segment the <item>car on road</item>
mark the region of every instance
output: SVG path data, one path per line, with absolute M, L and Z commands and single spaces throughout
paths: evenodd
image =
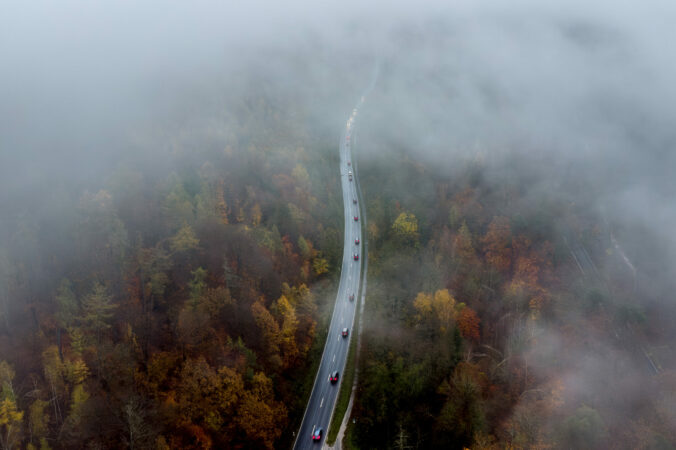
M 352 294 L 349 296 L 349 300 L 352 301 L 354 300 L 354 294 Z
M 360 243 L 360 239 L 357 237 L 355 240 L 355 245 L 359 245 Z
M 315 441 L 320 441 L 322 436 L 323 430 L 322 428 L 316 428 L 312 435 L 312 440 Z
M 338 377 L 339 377 L 338 371 L 335 371 L 331 373 L 329 379 L 332 384 L 336 383 L 338 381 Z
M 359 260 L 359 256 L 356 252 L 353 257 L 355 261 L 358 261 Z
M 343 338 L 347 337 L 349 333 L 348 328 L 343 328 L 341 334 Z
M 349 177 L 349 181 L 352 181 L 352 174 L 350 174 Z
M 351 166 L 351 161 L 347 161 L 347 165 L 350 166 Z
M 358 221 L 358 216 L 354 216 L 354 220 L 355 222 Z
M 357 199 L 355 198 L 353 198 L 353 204 L 357 204 Z

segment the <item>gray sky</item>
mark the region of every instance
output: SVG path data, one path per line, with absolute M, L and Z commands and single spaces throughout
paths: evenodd
M 673 180 L 676 108 L 676 65 L 670 46 L 676 39 L 676 6 L 673 2 L 551 1 L 368 2 L 348 1 L 326 4 L 308 1 L 216 3 L 210 2 L 4 2 L 0 9 L 0 168 L 4 195 L 45 178 L 82 178 L 113 161 L 128 145 L 129 135 L 180 108 L 188 98 L 234 95 L 244 86 L 227 82 L 240 72 L 258 73 L 289 93 L 305 99 L 316 121 L 330 133 L 368 82 L 374 60 L 382 61 L 383 71 L 372 103 L 365 109 L 364 134 L 373 145 L 392 142 L 411 149 L 423 159 L 446 162 L 478 148 L 489 158 L 501 158 L 515 151 L 552 155 L 555 160 L 580 166 L 597 177 L 600 203 L 634 221 L 659 220 L 653 227 L 672 248 L 676 246 L 672 231 L 676 218 L 672 200 L 676 190 Z

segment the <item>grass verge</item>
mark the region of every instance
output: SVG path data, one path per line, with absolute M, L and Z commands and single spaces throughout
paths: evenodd
M 355 319 L 352 330 L 352 336 L 350 340 L 350 344 L 344 373 L 334 413 L 332 417 L 326 442 L 330 446 L 334 445 L 344 416 L 348 406 L 354 381 L 356 364 L 357 337 L 354 330 L 357 330 L 360 318 L 360 312 L 359 303 L 356 306 Z M 360 297 L 358 301 L 362 301 Z

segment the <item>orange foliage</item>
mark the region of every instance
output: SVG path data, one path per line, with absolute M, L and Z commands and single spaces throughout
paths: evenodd
M 487 233 L 482 239 L 486 256 L 486 261 L 492 266 L 499 271 L 505 273 L 509 271 L 511 264 L 511 230 L 509 220 L 507 217 L 496 216 L 490 224 Z
M 478 340 L 480 336 L 479 329 L 480 320 L 475 311 L 468 307 L 464 307 L 457 316 L 457 325 L 463 337 L 474 340 Z

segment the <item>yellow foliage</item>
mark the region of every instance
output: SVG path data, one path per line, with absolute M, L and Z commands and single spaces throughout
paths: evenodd
M 313 266 L 313 270 L 316 276 L 318 276 L 328 272 L 329 270 L 329 266 L 328 261 L 324 258 L 316 257 L 318 258 L 314 258 L 312 265 Z
M 78 358 L 71 363 L 67 363 L 68 378 L 71 383 L 75 384 L 79 384 L 83 383 L 85 379 L 89 376 L 90 372 L 88 368 L 83 360 Z
M 19 440 L 21 433 L 21 427 L 24 413 L 18 410 L 15 401 L 11 398 L 5 398 L 0 404 L 0 435 L 2 438 L 2 444 L 4 448 L 12 448 Z
M 305 190 L 309 189 L 310 185 L 310 180 L 309 175 L 305 167 L 298 163 L 293 170 L 291 174 L 295 181 L 298 186 Z
M 417 295 L 413 304 L 418 313 L 416 317 L 418 322 L 435 322 L 438 326 L 440 331 L 444 332 L 448 331 L 455 320 L 457 312 L 456 301 L 447 289 L 437 290 L 434 294 L 422 292 Z
M 170 247 L 173 252 L 181 252 L 197 248 L 199 241 L 195 235 L 192 229 L 188 224 L 184 224 L 174 236 L 170 240 Z
M 252 206 L 251 211 L 251 222 L 252 226 L 256 227 L 256 226 L 260 225 L 262 218 L 262 213 L 260 205 L 256 203 Z
M 0 426 L 5 426 L 9 427 L 21 423 L 24 413 L 18 410 L 16 404 L 14 400 L 9 398 L 5 398 L 0 404 Z
M 48 410 L 49 402 L 37 398 L 29 407 L 29 421 L 31 432 L 34 437 L 43 437 L 47 435 L 48 431 L 49 415 L 47 411 Z
M 90 396 L 86 391 L 82 384 L 77 384 L 73 389 L 71 396 L 71 401 L 69 419 L 73 420 L 75 424 L 79 424 L 81 418 L 83 406 Z
M 392 226 L 392 228 L 397 235 L 406 239 L 417 241 L 418 237 L 418 222 L 416 217 L 412 213 L 402 212 L 395 220 Z

